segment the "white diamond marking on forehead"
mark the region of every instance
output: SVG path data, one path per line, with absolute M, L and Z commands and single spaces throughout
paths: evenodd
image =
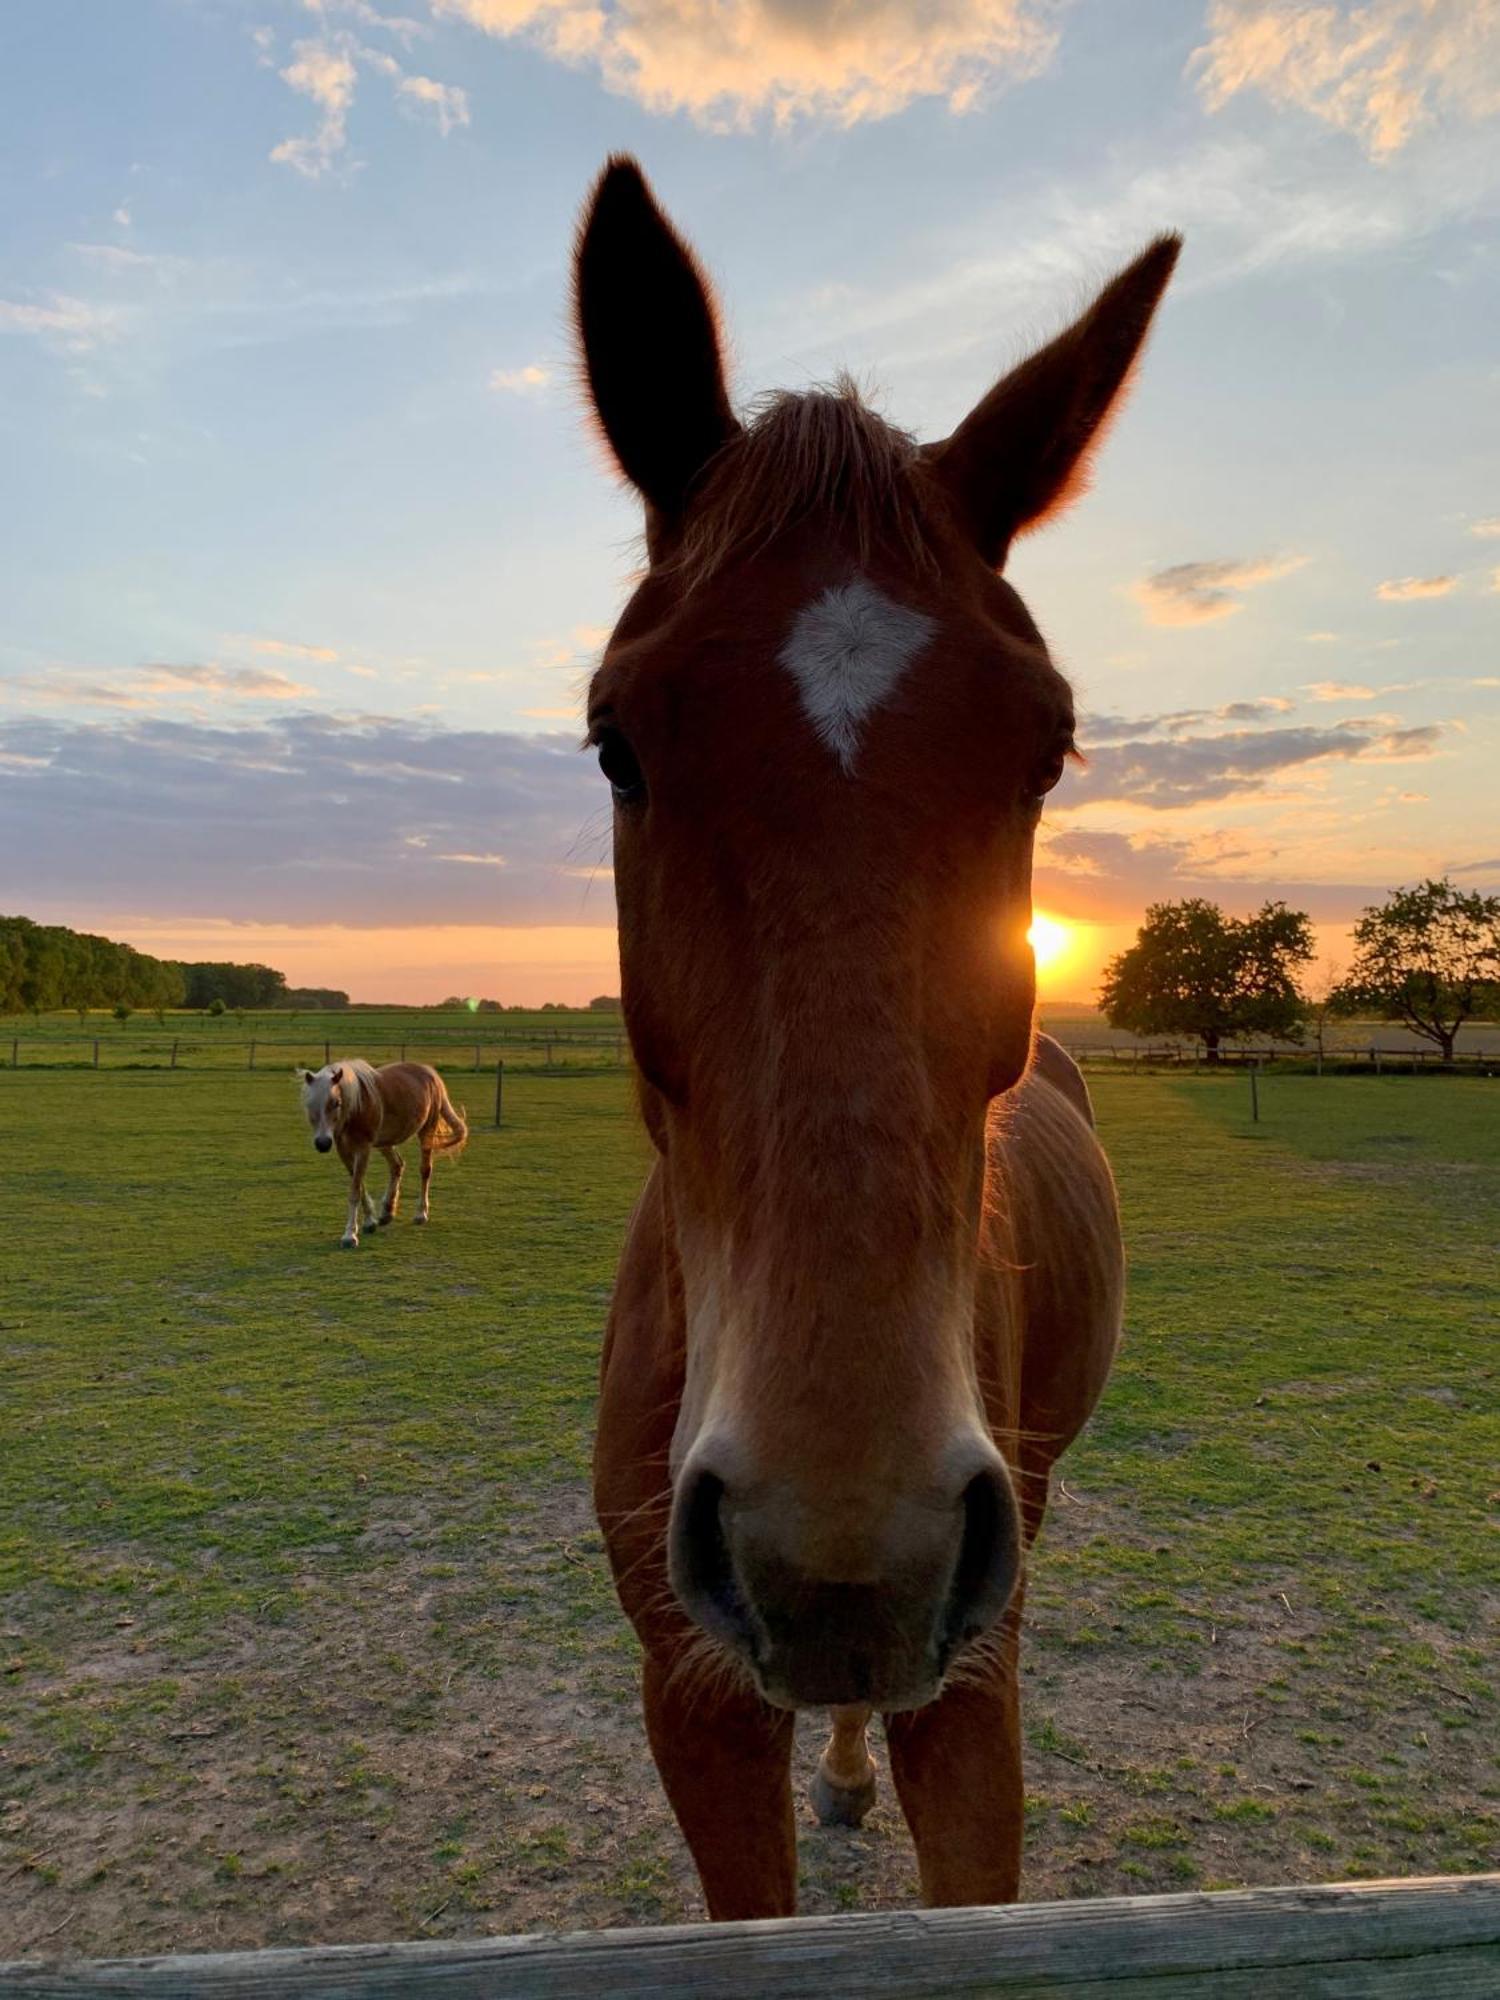
M 932 618 L 894 603 L 861 577 L 846 585 L 829 589 L 800 611 L 777 658 L 795 680 L 802 705 L 820 741 L 833 752 L 843 772 L 852 774 L 865 720 L 888 697 L 901 675 L 938 628 Z

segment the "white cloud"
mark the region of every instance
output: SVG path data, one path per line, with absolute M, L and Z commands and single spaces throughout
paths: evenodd
M 268 637 L 243 637 L 229 635 L 228 643 L 245 645 L 254 652 L 278 657 L 299 658 L 317 662 L 330 663 L 339 660 L 339 652 L 329 647 Z
M 495 391 L 519 394 L 526 394 L 543 388 L 550 380 L 550 371 L 536 364 L 528 364 L 516 369 L 494 369 L 489 378 L 489 387 Z
M 1266 558 L 1202 560 L 1175 565 L 1147 576 L 1132 586 L 1132 593 L 1153 625 L 1182 626 L 1201 624 L 1230 616 L 1242 609 L 1243 592 L 1286 575 L 1303 566 L 1309 558 L 1299 555 Z
M 1310 701 L 1322 703 L 1372 699 L 1377 691 L 1363 684 L 1326 681 L 1303 684 L 1302 690 Z
M 294 44 L 295 60 L 279 72 L 291 89 L 310 98 L 323 114 L 314 133 L 282 140 L 271 152 L 273 162 L 289 165 L 310 179 L 326 173 L 347 143 L 347 115 L 354 101 L 357 79 L 352 38 L 343 33 L 324 39 L 300 40 Z
M 441 852 L 432 857 L 437 860 L 450 863 L 498 868 L 506 867 L 508 863 L 505 856 L 497 853 Z
M 1305 0 L 1215 0 L 1208 14 L 1209 39 L 1190 60 L 1206 107 L 1215 112 L 1243 90 L 1257 89 L 1275 105 L 1295 107 L 1357 137 L 1374 158 L 1387 158 L 1424 128 L 1453 117 L 1481 121 L 1500 111 L 1500 0 L 1367 0 L 1361 5 L 1305 4 Z
M 421 74 L 407 74 L 397 84 L 397 95 L 435 114 L 441 135 L 445 137 L 458 126 L 466 126 L 471 122 L 467 94 L 461 87 L 447 85 Z
M 120 315 L 113 309 L 59 293 L 50 293 L 45 303 L 0 300 L 0 332 L 35 336 L 61 344 L 70 351 L 83 352 L 117 336 L 120 330 Z
M 794 0 L 466 0 L 430 0 L 435 14 L 460 19 L 498 38 L 522 37 L 565 64 L 596 67 L 608 88 L 660 113 L 685 112 L 710 129 L 743 129 L 765 115 L 781 126 L 807 115 L 846 125 L 893 114 L 919 98 L 937 96 L 961 113 L 997 84 L 1034 76 L 1047 67 L 1056 46 L 1057 0 Z
M 1500 515 L 1475 521 L 1470 526 L 1468 532 L 1473 536 L 1481 538 L 1500 538 Z
M 1378 599 L 1389 602 L 1401 602 L 1445 596 L 1455 588 L 1458 581 L 1455 575 L 1438 575 L 1429 577 L 1412 577 L 1384 580 L 1378 586 L 1375 593 Z
M 315 179 L 329 170 L 348 146 L 348 117 L 356 98 L 360 64 L 389 80 L 400 104 L 433 116 L 443 137 L 471 120 L 467 92 L 429 77 L 408 72 L 389 52 L 362 44 L 349 30 L 328 28 L 322 36 L 295 42 L 295 60 L 280 72 L 291 89 L 312 99 L 323 115 L 314 133 L 286 139 L 273 149 L 271 158 Z M 348 15 L 366 25 L 397 33 L 406 42 L 422 30 L 419 23 L 382 15 L 359 0 L 303 0 L 308 10 L 325 20 L 331 12 Z

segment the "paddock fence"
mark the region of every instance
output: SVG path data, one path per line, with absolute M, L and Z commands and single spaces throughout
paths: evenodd
M 303 1035 L 225 1037 L 211 1031 L 141 1034 L 112 1028 L 76 1036 L 14 1034 L 0 1038 L 0 1065 L 16 1069 L 278 1071 L 319 1066 L 342 1054 L 358 1054 L 378 1064 L 396 1060 L 423 1061 L 448 1072 L 491 1072 L 499 1060 L 512 1069 L 561 1073 L 616 1070 L 630 1066 L 629 1046 L 622 1029 L 501 1030 L 466 1036 L 413 1033 L 408 1037 L 363 1036 L 353 1021 L 342 1035 L 320 1023 Z M 1344 1075 L 1427 1074 L 1500 1075 L 1500 1036 L 1492 1048 L 1471 1040 L 1459 1047 L 1448 1064 L 1435 1046 L 1391 1045 L 1375 1041 L 1324 1048 L 1283 1044 L 1223 1046 L 1213 1064 L 1201 1044 L 1059 1039 L 1082 1069 L 1127 1072 L 1267 1069 L 1288 1074 Z
M 132 1035 L 114 1030 L 74 1037 L 13 1035 L 0 1042 L 0 1056 L 11 1068 L 85 1070 L 289 1071 L 301 1067 L 317 1067 L 342 1055 L 358 1055 L 377 1064 L 398 1060 L 421 1061 L 450 1072 L 491 1072 L 500 1060 L 509 1068 L 561 1071 L 622 1069 L 628 1062 L 628 1045 L 621 1029 L 591 1033 L 575 1030 L 494 1032 L 462 1037 L 413 1033 L 407 1038 L 361 1036 L 356 1025 L 341 1033 L 329 1033 L 322 1023 L 303 1035 L 224 1037 L 213 1033 Z
M 1103 2000 L 1111 1992 L 1154 2000 L 1485 2000 L 1500 1994 L 1500 1874 L 944 1910 L 910 1910 L 750 1923 L 51 1963 L 34 1960 L 0 1966 L 0 1994 L 35 2000 L 343 2000 L 644 2000 L 915 2000 L 965 1994 L 1007 2000 Z

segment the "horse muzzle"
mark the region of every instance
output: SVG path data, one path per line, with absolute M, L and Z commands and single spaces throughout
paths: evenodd
M 737 1494 L 703 1459 L 687 1464 L 679 1481 L 669 1531 L 669 1564 L 674 1591 L 690 1618 L 747 1664 L 765 1700 L 783 1709 L 863 1704 L 887 1713 L 922 1707 L 937 1696 L 953 1658 L 1001 1617 L 1016 1585 L 1021 1551 L 1019 1512 L 1009 1477 L 997 1451 L 986 1440 L 964 1450 L 964 1475 L 949 1496 L 844 1502 L 829 1531 L 811 1500 L 766 1488 Z
M 331 1136 L 324 1134 L 315 1135 L 313 1142 L 316 1150 L 324 1154 L 332 1150 L 334 1142 Z

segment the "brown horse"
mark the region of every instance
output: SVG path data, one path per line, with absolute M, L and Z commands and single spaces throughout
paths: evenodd
M 421 1194 L 416 1223 L 430 1220 L 430 1184 L 435 1153 L 461 1151 L 468 1137 L 464 1117 L 450 1102 L 442 1078 L 425 1064 L 398 1062 L 376 1068 L 361 1059 L 345 1059 L 316 1071 L 301 1070 L 302 1099 L 317 1151 L 326 1153 L 336 1147 L 350 1175 L 348 1218 L 342 1244 L 350 1249 L 358 1246 L 361 1216 L 371 1226 L 389 1225 L 397 1213 L 404 1162 L 395 1147 L 417 1136 L 421 1150 Z M 379 1212 L 363 1184 L 371 1150 L 381 1150 L 389 1167 L 388 1185 Z
M 1131 372 L 1179 247 L 1164 236 L 1115 279 L 1075 325 L 1004 378 L 946 441 L 921 448 L 866 409 L 852 389 L 775 397 L 745 426 L 731 412 L 707 286 L 631 160 L 613 160 L 594 190 L 577 243 L 576 306 L 587 378 L 605 439 L 645 505 L 648 564 L 590 687 L 589 733 L 612 789 L 624 1005 L 648 1128 L 659 1155 L 630 1227 L 605 1340 L 594 1493 L 620 1597 L 644 1647 L 644 1711 L 652 1751 L 716 1918 L 779 1916 L 794 1910 L 793 1710 L 828 1706 L 834 1728 L 813 1792 L 824 1820 L 858 1821 L 874 1793 L 866 1724 L 878 1712 L 929 1903 L 995 1902 L 1018 1894 L 1022 1817 L 1017 1651 L 1024 1555 L 1043 1518 L 1052 1463 L 1085 1423 L 1119 1339 L 1124 1267 L 1114 1192 L 1081 1079 L 1062 1050 L 1033 1033 L 1034 965 L 1027 938 L 1034 829 L 1073 746 L 1073 704 L 1003 566 L 1012 539 L 1062 505 Z

